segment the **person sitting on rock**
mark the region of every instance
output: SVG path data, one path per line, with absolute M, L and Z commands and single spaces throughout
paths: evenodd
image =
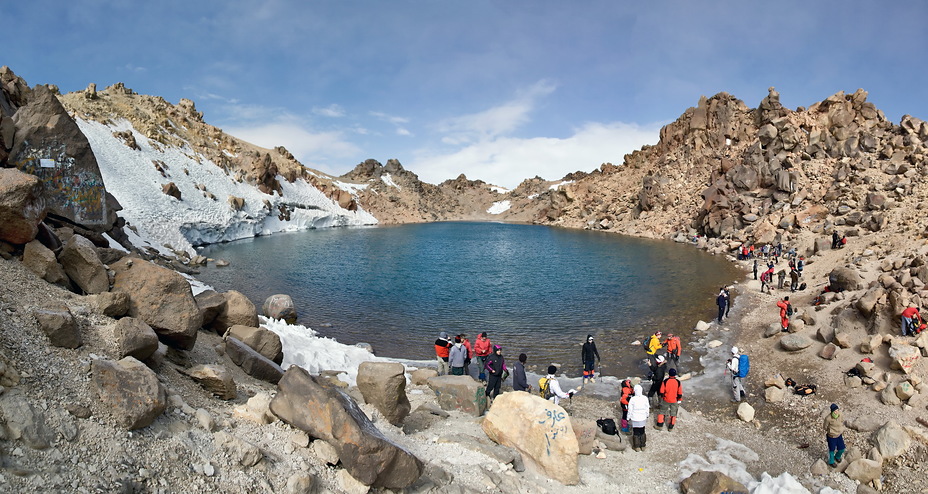
M 922 322 L 918 307 L 910 306 L 901 313 L 901 335 L 904 336 L 914 335 L 920 332 Z

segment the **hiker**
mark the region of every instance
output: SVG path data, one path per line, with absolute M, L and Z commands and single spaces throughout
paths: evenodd
M 504 374 L 508 374 L 508 370 L 505 363 L 505 360 L 502 354 L 502 348 L 498 345 L 494 345 L 492 354 L 487 359 L 484 368 L 488 374 L 488 378 L 486 390 L 486 396 L 492 400 L 499 394 L 501 385 L 504 378 Z
M 477 357 L 479 368 L 479 372 L 478 379 L 482 381 L 486 381 L 485 365 L 488 358 L 491 353 L 491 343 L 486 332 L 482 332 L 477 338 L 474 344 L 474 352 Z
M 582 346 L 581 354 L 583 365 L 583 383 L 586 384 L 588 382 L 595 383 L 595 360 L 601 360 L 592 335 L 588 333 L 586 342 Z
M 833 402 L 830 406 L 830 413 L 824 420 L 823 427 L 826 432 L 826 441 L 828 446 L 829 454 L 828 465 L 834 467 L 841 461 L 846 448 L 843 438 L 843 434 L 845 427 L 838 405 Z
M 740 402 L 741 400 L 746 394 L 743 384 L 743 379 L 741 376 L 740 362 L 741 358 L 738 347 L 732 347 L 731 349 L 732 357 L 727 362 L 727 369 L 731 374 L 731 384 L 733 392 L 733 397 L 732 402 Z
M 465 375 L 470 375 L 470 364 L 472 360 L 473 356 L 473 347 L 466 334 L 462 333 L 463 334 L 458 335 L 462 341 L 462 345 L 466 348 L 467 352 L 465 359 L 465 363 L 464 368 Z
M 846 235 L 842 235 L 838 245 L 839 248 L 843 248 L 845 247 L 847 243 L 847 239 Z
M 542 388 L 546 388 L 547 392 L 551 397 L 546 398 L 552 401 L 557 405 L 560 403 L 560 399 L 570 399 L 578 391 L 571 389 L 566 392 L 562 390 L 555 376 L 557 372 L 557 367 L 551 364 L 547 369 L 547 376 L 543 380 L 544 384 L 542 384 L 542 380 L 539 381 Z M 543 393 L 546 389 L 542 389 Z
M 779 314 L 781 327 L 783 332 L 788 332 L 789 318 L 792 314 L 792 309 L 791 305 L 789 301 L 789 296 L 785 296 L 782 300 L 778 301 L 776 305 L 781 309 Z
M 718 315 L 717 319 L 719 324 L 721 324 L 726 310 L 728 300 L 726 296 L 724 287 L 723 286 L 717 296 L 716 302 L 718 307 Z
M 725 318 L 729 317 L 730 310 L 732 306 L 730 287 L 726 286 L 723 290 L 726 298 L 726 305 Z
M 839 240 L 840 240 L 839 235 L 837 229 L 834 229 L 832 235 L 832 242 L 831 249 L 834 249 L 833 250 L 838 248 Z
M 664 378 L 667 368 L 665 361 L 665 356 L 659 355 L 656 359 L 656 365 L 651 367 L 651 385 L 647 394 L 649 399 L 653 400 L 659 390 Z
M 622 412 L 621 429 L 622 433 L 630 433 L 630 428 L 628 420 L 628 411 L 629 399 L 631 398 L 634 391 L 631 379 L 626 378 L 622 383 L 621 386 L 620 407 Z
M 467 354 L 467 349 L 463 346 L 462 341 L 460 336 L 456 336 L 452 347 L 449 352 L 448 362 L 451 370 L 450 374 L 461 376 L 465 375 L 465 362 Z
M 449 350 L 453 345 L 449 339 L 447 332 L 442 331 L 434 344 L 438 366 L 438 375 L 447 375 L 449 372 Z
M 656 422 L 656 428 L 659 430 L 663 428 L 666 417 L 666 422 L 668 426 L 668 432 L 673 430 L 675 426 L 679 404 L 682 403 L 682 387 L 677 375 L 676 369 L 671 368 L 668 373 L 668 377 L 662 382 L 660 389 L 660 396 L 661 400 Z
M 800 278 L 802 275 L 805 263 L 804 256 L 800 256 L 796 263 L 796 269 Z
M 661 331 L 656 331 L 650 338 L 645 348 L 646 353 L 649 359 L 649 365 L 653 366 L 655 362 L 656 352 L 662 348 L 661 340 L 660 339 L 662 335 Z
M 672 367 L 676 369 L 679 360 L 681 349 L 681 345 L 679 337 L 677 337 L 672 333 L 668 333 L 668 336 L 665 342 L 668 360 L 673 364 Z
M 531 386 L 527 384 L 527 379 L 525 371 L 525 364 L 527 360 L 527 356 L 525 353 L 521 353 L 518 358 L 518 362 L 514 365 L 513 374 L 513 391 L 522 391 L 531 392 Z
M 914 335 L 920 331 L 921 319 L 918 307 L 908 306 L 901 314 L 901 335 L 904 336 Z
M 778 290 L 782 290 L 783 288 L 787 272 L 783 269 L 782 269 L 777 272 L 778 284 Z
M 771 286 L 774 270 L 773 266 L 768 266 L 768 268 L 761 276 L 761 291 L 764 292 L 765 288 L 769 292 L 773 291 Z
M 635 393 L 629 401 L 628 410 L 628 419 L 633 430 L 632 441 L 633 450 L 638 451 L 644 451 L 646 444 L 646 436 L 645 429 L 649 415 L 650 406 L 648 399 L 643 393 L 641 385 L 635 385 L 633 389 Z
M 791 279 L 790 288 L 791 292 L 795 292 L 798 288 L 799 284 L 799 274 L 797 268 L 790 269 L 790 281 Z
M 758 260 L 754 258 L 753 267 L 753 272 L 754 280 L 758 280 Z

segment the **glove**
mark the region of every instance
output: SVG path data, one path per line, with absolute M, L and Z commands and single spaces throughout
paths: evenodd
M 572 391 L 568 393 L 570 399 L 571 397 L 572 399 L 572 397 L 574 394 L 574 392 Z

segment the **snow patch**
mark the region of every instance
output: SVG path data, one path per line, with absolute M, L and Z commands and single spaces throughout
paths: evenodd
M 508 193 L 511 191 L 508 189 L 503 187 L 491 185 L 492 186 L 489 186 L 490 190 L 502 194 Z
M 508 199 L 503 201 L 498 201 L 493 203 L 490 208 L 487 209 L 487 213 L 492 214 L 500 214 L 510 209 L 511 203 Z
M 549 190 L 555 190 L 559 188 L 560 186 L 564 185 L 568 185 L 574 183 L 574 181 L 564 181 L 554 184 L 552 184 L 549 188 Z
M 402 188 L 396 184 L 392 179 L 391 175 L 387 173 L 384 173 L 381 177 L 381 179 L 386 185 L 394 187 L 398 189 Z

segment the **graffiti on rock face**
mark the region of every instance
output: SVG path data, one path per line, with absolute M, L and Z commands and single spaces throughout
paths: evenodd
M 551 446 L 552 442 L 568 433 L 567 423 L 565 420 L 567 417 L 566 413 L 561 410 L 559 410 L 549 408 L 545 410 L 545 414 L 542 419 L 537 423 L 545 427 L 546 451 L 549 456 L 551 455 Z
M 57 143 L 40 149 L 28 147 L 14 164 L 21 170 L 39 177 L 43 183 L 47 202 L 50 211 L 72 219 L 77 223 L 86 225 L 101 224 L 106 221 L 105 194 L 106 190 L 101 176 L 95 167 L 77 165 L 74 158 L 65 153 L 64 144 Z

